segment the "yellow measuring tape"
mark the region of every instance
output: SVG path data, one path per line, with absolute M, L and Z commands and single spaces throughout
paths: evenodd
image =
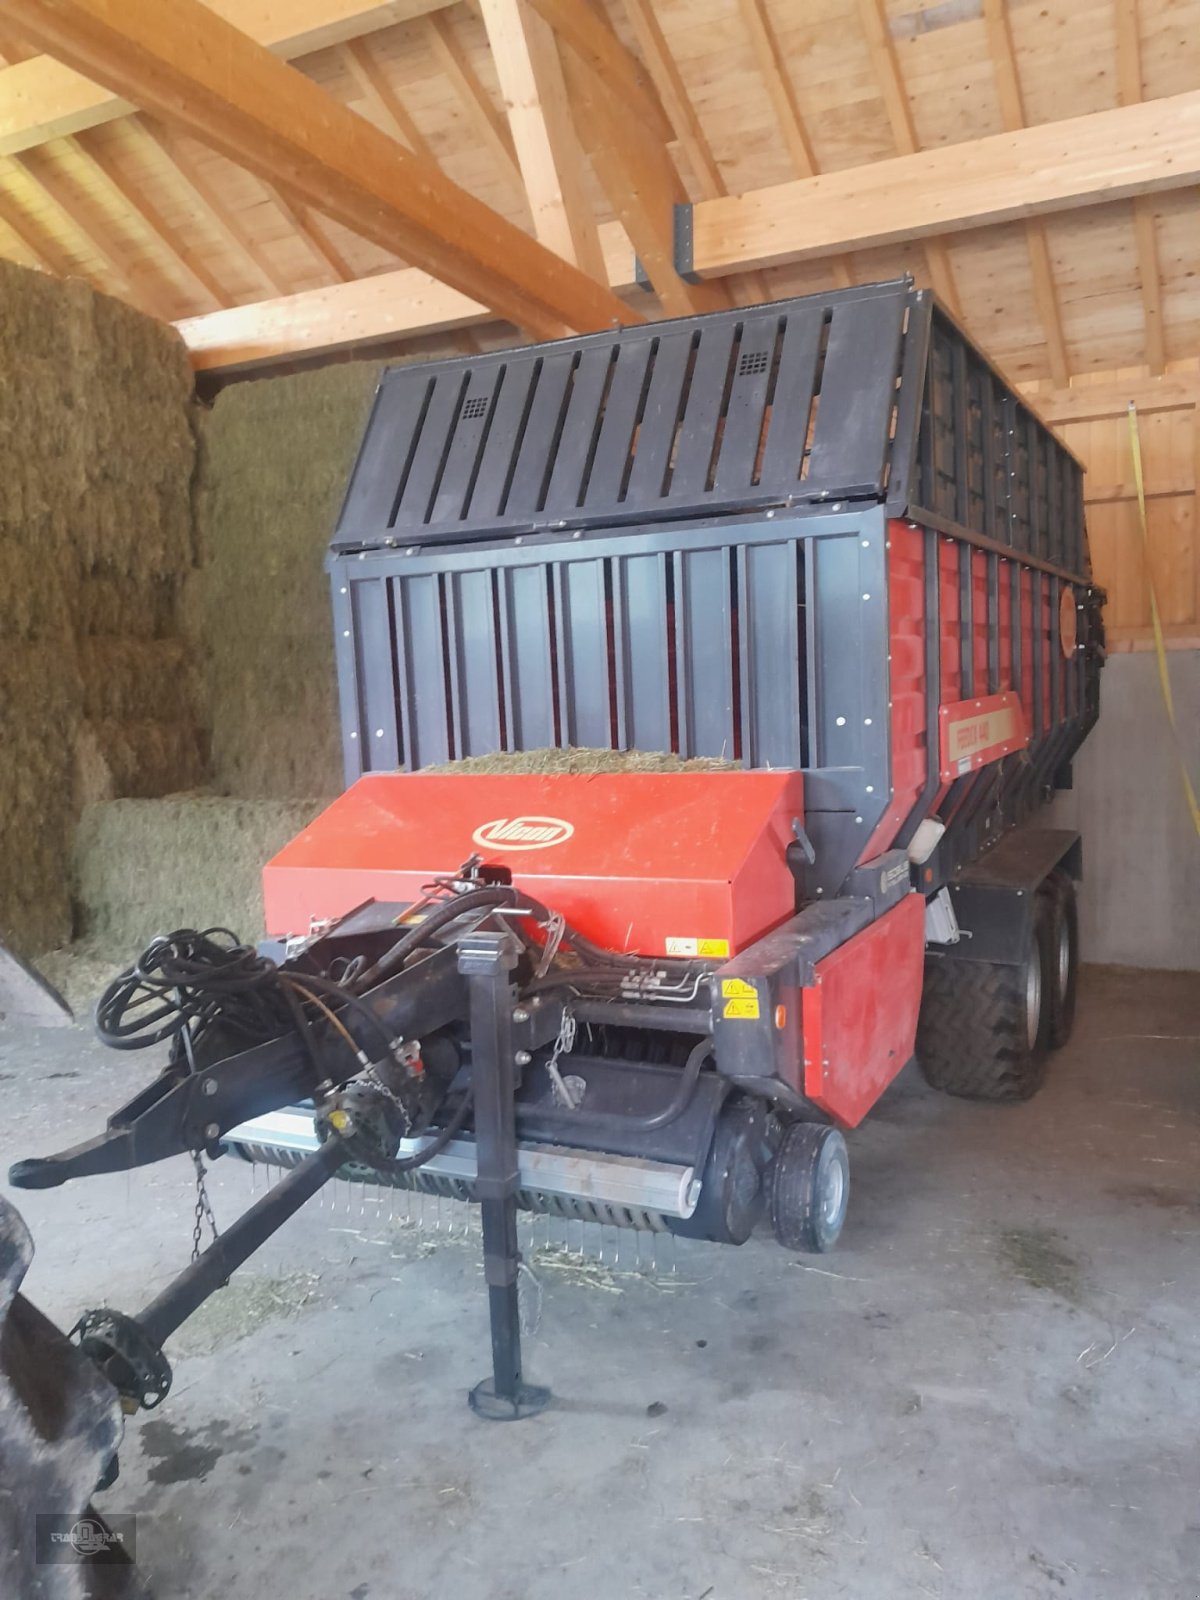
M 1188 807 L 1196 833 L 1200 836 L 1200 806 L 1188 769 L 1178 729 L 1170 681 L 1167 656 L 1151 561 L 1142 459 L 1136 405 L 1130 401 L 1128 411 L 1133 470 L 1137 496 L 1144 560 L 1161 690 L 1175 746 Z

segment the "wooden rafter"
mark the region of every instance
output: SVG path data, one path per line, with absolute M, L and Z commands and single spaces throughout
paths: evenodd
M 172 130 L 152 119 L 133 116 L 120 124 L 137 141 L 151 144 L 166 161 L 184 190 L 191 194 L 209 223 L 243 262 L 252 276 L 260 280 L 271 294 L 285 294 L 289 287 L 279 275 L 255 239 L 227 206 L 191 153 Z
M 739 0 L 742 18 L 779 127 L 795 171 L 802 178 L 813 178 L 819 170 L 791 79 L 763 0 Z M 849 260 L 835 258 L 830 265 L 837 287 L 849 287 L 855 280 Z
M 121 117 L 131 109 L 128 103 L 50 55 L 36 55 L 0 72 L 0 154 L 10 154 Z M 287 60 L 437 9 L 447 0 L 284 0 L 210 0 L 211 8 L 250 37 Z
M 897 150 L 900 155 L 912 155 L 920 150 L 914 116 L 901 71 L 883 0 L 859 0 L 859 14 Z M 961 307 L 948 249 L 941 240 L 933 239 L 925 244 L 926 266 L 933 289 L 954 314 L 961 315 Z
M 219 308 L 231 304 L 229 294 L 216 276 L 194 255 L 146 194 L 143 186 L 130 181 L 120 163 L 114 160 L 110 151 L 86 133 L 63 141 L 83 163 L 94 172 L 119 204 L 134 214 L 168 254 L 172 272 L 184 275 L 200 288 L 201 293 Z
M 688 199 L 666 146 L 645 134 L 588 65 L 569 50 L 564 53 L 564 70 L 573 105 L 578 111 L 578 125 L 593 168 L 615 212 L 629 236 L 662 305 L 669 315 L 686 315 L 730 308 L 731 302 L 726 285 L 691 283 L 677 273 L 674 256 L 674 206 Z
M 1163 318 L 1158 243 L 1152 204 L 1146 197 L 1135 197 L 1133 201 L 1134 224 L 1144 320 L 1147 358 L 1152 373 L 1162 373 L 1166 362 L 1165 334 Z M 1117 43 L 1116 55 L 1119 99 L 1123 105 L 1135 105 L 1143 99 L 1143 82 L 1138 0 L 1114 0 Z
M 292 201 L 312 208 L 447 282 L 538 337 L 641 319 L 609 290 L 546 250 L 450 180 L 429 160 L 410 153 L 196 0 L 173 0 L 169 7 L 141 0 L 6 0 L 17 27 L 35 43 L 126 99 L 134 100 L 260 176 L 283 187 Z
M 431 52 L 440 69 L 450 82 L 482 144 L 489 149 L 501 174 L 524 197 L 524 185 L 510 126 L 496 108 L 474 69 L 451 23 L 444 13 L 433 13 L 424 20 L 424 29 Z
M 76 271 L 74 264 L 52 237 L 26 214 L 12 195 L 0 187 L 0 221 L 16 238 L 34 265 L 47 272 L 60 277 L 69 276 Z
M 1080 208 L 1147 193 L 1190 187 L 1200 181 L 1200 90 L 919 152 L 696 205 L 694 266 L 701 275 L 718 275 L 752 266 L 818 259 L 848 250 L 895 244 Z
M 1034 300 L 1046 340 L 1051 376 L 1057 386 L 1068 384 L 1070 371 L 1060 309 L 1056 292 L 1045 224 L 1041 218 L 1029 218 L 1024 222 Z M 984 16 L 1002 120 L 1007 131 L 1016 131 L 1027 124 L 1007 9 L 1007 0 L 984 0 Z
M 664 142 L 673 138 L 673 129 L 650 78 L 642 64 L 627 49 L 609 25 L 602 7 L 594 7 L 585 0 L 529 0 L 534 8 L 553 29 L 557 37 L 604 82 L 610 94 L 631 113 L 659 140 Z
M 86 205 L 82 204 L 73 187 L 44 150 L 11 159 L 25 183 L 34 190 L 45 205 L 63 219 L 87 252 L 101 263 L 102 286 L 120 297 L 131 301 L 135 298 L 132 284 L 118 248 L 108 237 Z M 162 307 L 156 304 L 150 308 L 161 314 Z
M 481 0 L 481 9 L 508 116 L 508 120 L 537 238 L 542 244 L 599 281 L 606 281 L 593 211 L 588 197 L 586 167 L 570 108 L 557 46 L 551 27 L 522 0 Z
M 403 104 L 365 40 L 352 40 L 342 50 L 342 59 L 368 108 L 371 118 L 381 130 L 398 139 L 411 150 L 432 160 L 433 154 L 429 143 Z
M 642 55 L 678 141 L 684 150 L 702 198 L 715 198 L 726 195 L 729 191 L 697 115 L 678 66 L 654 10 L 652 0 L 625 0 L 625 11 Z M 760 274 L 747 274 L 748 286 L 753 300 L 763 302 L 769 298 L 769 288 Z
M 274 184 L 263 181 L 266 193 L 288 223 L 304 242 L 311 254 L 332 277 L 333 282 L 349 282 L 359 276 L 321 228 L 316 218 L 306 208 L 293 204 Z

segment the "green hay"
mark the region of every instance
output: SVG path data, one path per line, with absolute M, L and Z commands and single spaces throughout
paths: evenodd
M 338 366 L 292 376 L 233 385 L 220 393 L 202 425 L 196 508 L 203 555 L 203 612 L 215 786 L 223 793 L 273 798 L 337 791 L 342 784 L 329 587 L 323 561 L 380 369 L 375 363 Z
M 672 753 L 568 747 L 542 748 L 521 752 L 507 752 L 464 758 L 458 761 L 432 765 L 421 770 L 428 773 L 463 774 L 540 773 L 551 774 L 586 774 L 632 772 L 662 773 L 696 771 L 727 771 L 735 769 L 736 763 L 716 757 L 682 758 Z
M 196 677 L 182 619 L 186 579 L 195 562 L 190 487 L 194 468 L 191 373 L 182 343 L 173 331 L 73 279 L 65 282 L 0 261 L 0 715 L 3 721 L 3 759 L 0 763 L 0 938 L 27 955 L 71 935 L 70 849 L 75 820 L 83 801 L 109 793 L 159 793 L 198 782 L 204 758 Z
M 309 823 L 327 802 L 316 800 L 243 800 L 197 795 L 146 801 L 122 799 L 86 808 L 80 822 L 75 855 L 80 930 L 89 949 L 111 950 L 120 965 L 139 953 L 152 936 L 182 927 L 226 926 L 250 942 L 264 933 L 261 877 L 264 864 Z

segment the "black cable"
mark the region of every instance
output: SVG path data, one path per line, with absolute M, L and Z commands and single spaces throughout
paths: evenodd
M 412 952 L 428 941 L 430 936 L 469 911 L 502 904 L 513 904 L 516 898 L 515 891 L 506 885 L 456 895 L 439 905 L 410 929 L 371 966 L 356 977 L 356 988 L 360 994 L 374 986 L 390 973 L 398 969 Z
M 229 929 L 214 927 L 203 930 L 181 929 L 155 939 L 135 962 L 108 985 L 96 1006 L 94 1025 L 99 1038 L 109 1047 L 126 1050 L 145 1048 L 180 1035 L 187 1028 L 197 1036 L 198 1031 L 219 1021 L 234 1038 L 252 1044 L 277 1036 L 293 1023 L 274 963 L 242 943 Z

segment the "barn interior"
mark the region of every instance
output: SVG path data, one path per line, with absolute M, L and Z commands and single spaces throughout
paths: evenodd
M 905 279 L 929 291 L 1082 465 L 1091 579 L 1105 594 L 1101 716 L 1049 806 L 1053 824 L 1082 834 L 1080 1021 L 1043 1094 L 1021 1106 L 973 1106 L 935 1094 L 909 1064 L 855 1136 L 855 1197 L 836 1256 L 787 1259 L 762 1236 L 738 1250 L 525 1218 L 527 1362 L 555 1391 L 552 1409 L 514 1429 L 486 1429 L 461 1401 L 485 1363 L 487 1319 L 475 1208 L 335 1182 L 178 1334 L 170 1409 L 128 1422 L 119 1477 L 96 1506 L 137 1518 L 137 1571 L 154 1593 L 207 1599 L 240 1582 L 267 1596 L 661 1596 L 1190 1594 L 1196 1566 L 1195 1244 L 1200 1206 L 1200 823 L 1189 787 L 1200 764 L 1200 207 L 1200 5 L 1186 0 L 415 0 L 183 0 L 164 8 L 86 0 L 0 0 L 0 819 L 0 944 L 62 991 L 79 1021 L 43 1028 L 11 1000 L 0 1022 L 8 1162 L 88 1136 L 145 1081 L 145 1063 L 99 1049 L 89 1007 L 156 931 L 227 924 L 252 941 L 264 932 L 261 868 L 345 788 L 327 549 L 383 368 Z M 168 1280 L 190 1247 L 196 1173 L 185 1159 L 43 1193 L 11 1190 L 37 1245 L 27 1291 L 58 1324 Z M 261 1171 L 222 1159 L 207 1180 L 222 1222 L 263 1191 Z

